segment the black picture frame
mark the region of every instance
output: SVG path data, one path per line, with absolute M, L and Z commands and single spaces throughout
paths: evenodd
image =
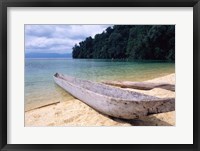
M 198 93 L 200 84 L 199 82 L 200 72 L 199 68 L 200 58 L 200 4 L 199 0 L 0 0 L 0 31 L 1 35 L 0 42 L 0 70 L 1 68 L 0 81 L 1 85 L 0 86 L 0 148 L 2 151 L 6 151 L 10 150 L 14 151 L 29 150 L 64 150 L 103 150 L 138 150 L 143 151 L 152 150 L 183 150 L 185 151 L 200 150 L 199 144 L 200 132 L 199 128 L 200 116 L 200 109 L 199 102 L 200 94 Z M 87 144 L 83 145 L 79 144 L 64 144 L 60 145 L 56 144 L 51 144 L 47 145 L 43 144 L 7 144 L 7 8 L 10 7 L 193 7 L 193 123 L 193 144 L 152 144 L 154 145 L 144 144 L 139 145 L 133 144 L 129 144 L 125 145 L 121 144 L 114 145 L 110 144 Z M 184 135 L 179 137 L 186 137 Z

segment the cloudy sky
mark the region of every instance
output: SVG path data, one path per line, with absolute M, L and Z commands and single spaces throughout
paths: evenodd
M 87 37 L 89 36 L 94 37 L 94 35 L 98 33 L 102 33 L 109 25 L 25 25 L 25 49 L 26 53 L 32 53 L 30 52 L 39 53 L 59 53 L 61 54 L 66 53 L 70 53 L 72 52 L 72 48 L 77 42 L 77 44 L 81 41 L 82 41 Z

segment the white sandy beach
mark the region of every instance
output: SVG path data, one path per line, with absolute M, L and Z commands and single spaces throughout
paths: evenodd
M 120 120 L 115 118 L 111 118 L 96 111 L 91 108 L 87 105 L 76 99 L 71 97 L 66 100 L 62 100 L 62 102 L 56 104 L 50 105 L 29 111 L 25 112 L 25 126 L 155 126 L 153 125 L 160 126 L 171 126 L 175 125 L 175 111 L 170 112 L 151 115 L 139 119 L 131 120 Z M 160 98 L 165 97 L 175 97 L 175 92 L 170 91 L 159 88 L 156 88 L 148 91 L 131 89 L 134 91 L 141 92 L 150 95 L 160 97 Z M 175 84 L 175 74 L 171 74 L 166 76 L 150 80 L 147 81 L 151 82 L 163 82 L 168 83 Z

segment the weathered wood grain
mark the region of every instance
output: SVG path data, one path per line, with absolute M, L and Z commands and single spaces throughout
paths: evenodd
M 128 119 L 132 119 L 151 114 L 166 112 L 175 110 L 175 98 L 160 98 L 143 94 L 142 93 L 130 91 L 100 83 L 93 82 L 72 77 L 56 73 L 54 76 L 54 80 L 57 84 L 68 92 L 72 95 L 88 105 L 94 109 L 104 114 L 115 117 L 120 118 Z
M 108 85 L 117 86 L 123 88 L 129 88 L 143 90 L 150 90 L 156 88 L 160 88 L 172 91 L 175 91 L 175 85 L 166 83 L 157 83 L 143 82 L 139 82 L 123 81 L 108 81 L 104 82 L 101 82 Z

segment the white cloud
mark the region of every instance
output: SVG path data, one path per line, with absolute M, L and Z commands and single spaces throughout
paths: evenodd
M 40 52 L 45 53 L 43 52 L 64 53 L 68 53 L 72 51 L 72 47 L 77 43 L 78 43 L 86 38 L 90 36 L 93 37 L 98 33 L 102 33 L 109 25 L 26 25 L 25 28 L 25 43 L 26 53 L 31 52 Z

